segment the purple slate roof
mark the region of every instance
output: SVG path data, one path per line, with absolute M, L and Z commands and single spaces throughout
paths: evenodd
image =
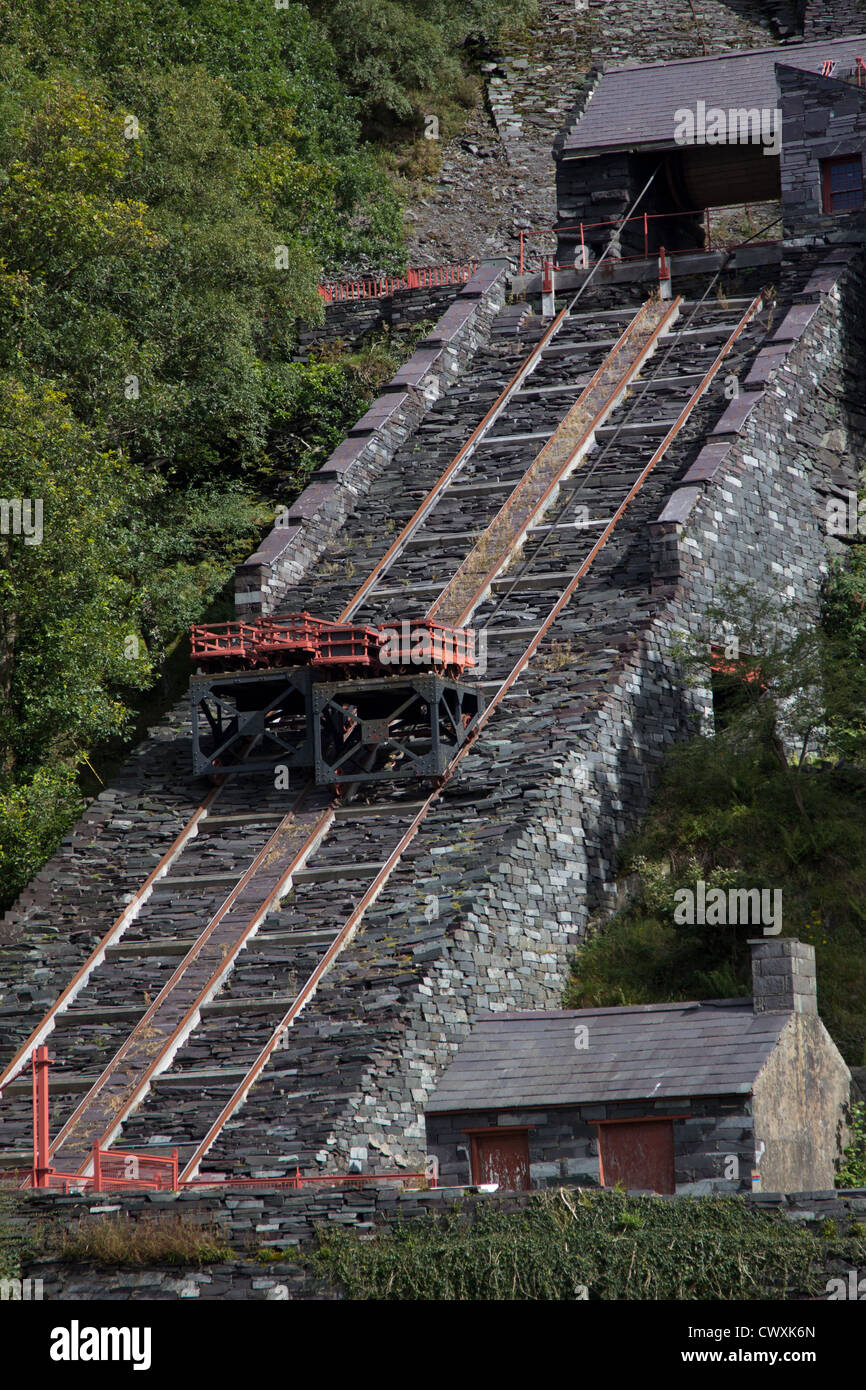
M 732 54 L 609 70 L 603 74 L 578 121 L 567 134 L 562 147 L 562 158 L 580 157 L 612 149 L 673 143 L 675 126 L 674 113 L 681 108 L 695 110 L 700 100 L 708 107 L 776 109 L 779 101 L 774 69 L 777 62 L 819 74 L 825 58 L 837 61 L 839 74 L 849 72 L 859 55 L 866 61 L 866 35 L 852 37 L 744 51 Z
M 428 1113 L 561 1106 L 632 1100 L 654 1100 L 707 1095 L 748 1094 L 791 1015 L 787 1013 L 754 1013 L 751 998 L 549 1012 L 509 1012 L 481 1014 L 439 1081 L 426 1107 Z M 575 1048 L 575 1027 L 579 1023 L 588 1027 L 586 1048 Z

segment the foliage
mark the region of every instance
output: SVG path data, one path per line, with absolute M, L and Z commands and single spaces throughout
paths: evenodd
M 618 1299 L 771 1299 L 793 1289 L 813 1296 L 823 1289 L 820 1262 L 831 1253 L 862 1260 L 866 1247 L 863 1239 L 831 1242 L 785 1220 L 781 1213 L 760 1212 L 737 1197 L 708 1197 L 675 1203 L 608 1192 L 564 1189 L 533 1196 L 523 1211 L 511 1212 L 485 1205 L 470 1213 L 456 1209 L 442 1216 L 398 1224 L 391 1232 L 369 1239 L 344 1232 L 320 1231 L 312 1260 L 316 1273 L 342 1284 L 351 1300 L 571 1300 L 586 1295 L 590 1301 Z
M 39 766 L 30 776 L 14 782 L 9 779 L 0 786 L 0 911 L 8 907 L 52 853 L 65 832 L 83 810 L 83 804 L 77 782 L 75 766 L 71 761 Z
M 840 1188 L 866 1188 L 866 1103 L 857 1103 L 851 1106 L 851 1141 L 844 1151 L 844 1162 L 836 1175 L 836 1186 Z
M 135 713 L 186 625 L 201 615 L 274 517 L 274 497 L 288 501 L 366 407 L 383 370 L 397 366 L 391 344 L 377 343 L 326 363 L 295 363 L 297 318 L 316 323 L 323 312 L 316 281 L 345 264 L 400 270 L 405 264 L 401 202 L 378 151 L 361 136 L 358 102 L 341 80 L 326 27 L 298 0 L 280 8 L 251 0 L 70 0 L 69 4 L 0 2 L 0 491 L 5 499 L 27 499 L 43 508 L 40 544 L 4 524 L 0 536 L 0 905 L 4 908 L 52 849 L 79 808 L 74 775 L 94 746 L 114 748 L 133 731 Z
M 21 1265 L 34 1251 L 35 1243 L 28 1231 L 13 1218 L 20 1218 L 22 1210 L 22 1201 L 14 1192 L 0 1188 L 0 1279 L 21 1278 Z
M 198 1266 L 234 1258 L 222 1229 L 212 1226 L 205 1226 L 186 1216 L 133 1219 L 125 1215 L 108 1217 L 88 1217 L 78 1221 L 72 1229 L 49 1233 L 45 1238 L 45 1253 L 68 1263 L 90 1263 L 112 1267 L 147 1267 L 157 1265 Z
M 401 0 L 309 0 L 309 9 L 323 23 L 335 51 L 339 73 L 347 89 L 358 98 L 362 112 L 369 122 L 419 119 L 425 100 L 435 97 L 432 107 L 436 110 L 460 84 L 463 68 L 460 51 L 470 44 L 494 43 L 506 25 L 528 19 L 536 12 L 535 0 Z
M 672 750 L 647 820 L 621 851 L 621 872 L 632 875 L 630 901 L 607 922 L 600 923 L 574 957 L 563 1003 L 572 1008 L 748 995 L 751 989 L 748 938 L 755 930 L 749 925 L 678 924 L 674 917 L 674 892 L 703 880 L 709 887 L 782 890 L 783 932 L 815 945 L 820 1012 L 839 1049 L 851 1064 L 866 1063 L 866 845 L 862 832 L 866 784 L 866 762 L 803 756 L 817 730 L 827 752 L 839 752 L 838 729 L 852 726 L 860 711 L 856 690 L 864 672 L 858 562 L 853 572 L 831 580 L 821 628 L 800 618 L 800 626 L 785 631 L 781 619 L 793 616 L 781 601 L 774 613 L 742 595 L 730 597 L 724 615 L 740 638 L 739 666 L 759 671 L 767 693 L 760 699 L 757 684 L 727 726 L 712 737 L 699 737 Z M 696 679 L 708 661 L 695 644 L 683 659 Z M 799 754 L 789 762 L 780 738 L 780 726 L 799 743 Z M 863 752 L 852 738 L 849 752 Z

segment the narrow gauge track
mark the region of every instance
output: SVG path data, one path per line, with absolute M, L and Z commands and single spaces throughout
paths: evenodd
M 81 1071 L 55 1080 L 54 1094 L 61 1096 L 62 1126 L 52 1146 L 52 1158 L 63 1170 L 86 1172 L 92 1143 L 110 1144 L 128 1121 L 127 1135 L 170 1127 L 164 1106 L 174 1107 L 180 1090 L 207 1096 L 215 1116 L 206 1132 L 171 1121 L 171 1141 L 185 1153 L 184 1178 L 194 1176 L 209 1149 L 235 1112 L 399 862 L 441 791 L 422 798 L 390 788 L 388 796 L 342 807 L 321 788 L 305 787 L 287 812 L 284 793 L 230 779 L 208 797 L 94 953 L 0 1078 L 12 1103 L 22 1084 L 6 1084 L 53 1028 L 99 1030 L 93 1041 L 110 1063 L 95 1066 L 92 1048 L 70 1046 L 65 1059 Z M 343 609 L 342 620 L 413 616 L 429 597 L 412 573 L 423 550 L 448 548 L 449 581 L 480 545 L 478 534 L 454 532 L 454 498 L 470 494 L 482 532 L 526 473 L 525 450 L 542 451 L 581 392 L 594 408 L 580 457 L 604 452 L 605 430 L 619 430 L 618 461 L 606 467 L 601 510 L 611 513 L 580 524 L 553 523 L 566 534 L 522 569 L 517 582 L 506 575 L 516 555 L 486 574 L 462 612 L 495 635 L 485 724 L 545 637 L 646 474 L 685 421 L 727 352 L 756 314 L 760 302 L 696 307 L 685 331 L 669 332 L 681 305 L 658 306 L 646 333 L 636 339 L 633 310 L 555 319 L 442 476 L 436 479 L 394 544 Z M 650 390 L 663 391 L 670 418 L 606 424 L 664 330 L 668 332 L 665 377 L 640 384 L 639 402 Z M 284 998 L 255 997 L 264 962 L 281 970 L 290 986 Z M 566 467 L 549 489 L 549 504 L 578 490 Z M 537 510 L 518 538 L 528 543 L 549 534 Z M 224 1026 L 231 1015 L 243 1016 L 244 1046 Z M 449 592 L 434 580 L 432 613 Z M 343 903 L 342 925 L 322 927 Z M 210 865 L 227 860 L 233 867 L 209 874 Z M 562 386 L 563 365 L 577 376 Z M 496 450 L 495 479 L 491 475 L 489 450 Z M 502 592 L 513 607 L 500 615 Z

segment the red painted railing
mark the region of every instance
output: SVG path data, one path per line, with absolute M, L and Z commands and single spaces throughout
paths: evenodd
M 389 296 L 399 290 L 441 286 L 467 282 L 479 267 L 480 262 L 472 261 L 467 263 L 409 268 L 404 276 L 387 275 L 380 277 L 365 277 L 353 280 L 324 282 L 319 285 L 319 293 L 327 303 Z
M 220 1174 L 180 1182 L 177 1149 L 167 1156 L 100 1148 L 98 1142 L 92 1149 L 92 1174 L 87 1175 L 57 1170 L 49 1165 L 49 1092 L 48 1069 L 53 1062 L 45 1045 L 34 1050 L 32 1058 L 33 1097 L 33 1162 L 31 1168 L 0 1171 L 0 1186 L 9 1185 L 21 1189 L 35 1189 L 74 1193 L 161 1191 L 260 1187 L 299 1190 L 306 1186 L 341 1185 L 356 1186 L 382 1182 L 421 1183 L 436 1188 L 438 1179 L 438 1168 L 435 1158 L 430 1158 L 427 1173 L 405 1172 L 302 1175 L 298 1166 L 295 1174 L 281 1178 L 237 1178 Z

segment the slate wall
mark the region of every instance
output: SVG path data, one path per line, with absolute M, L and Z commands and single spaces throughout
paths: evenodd
M 828 555 L 845 547 L 826 532 L 827 498 L 845 496 L 858 483 L 858 460 L 866 431 L 866 368 L 863 355 L 866 290 L 862 260 L 845 247 L 829 253 L 759 355 L 738 392 L 656 521 L 649 527 L 656 584 L 686 583 L 699 604 L 708 601 L 720 580 L 766 584 L 767 565 L 791 596 L 814 604 L 828 567 Z
M 426 320 L 437 320 L 462 290 L 460 284 L 401 290 L 378 298 L 337 301 L 326 305 L 324 323 L 311 327 L 298 320 L 298 358 L 307 357 L 311 349 L 322 345 L 340 342 L 352 345 L 368 334 L 386 328 L 395 333 L 403 332 Z
M 675 1175 L 678 1195 L 749 1191 L 754 1149 L 754 1131 L 749 1098 L 741 1096 L 673 1099 L 660 1102 L 626 1102 L 517 1111 L 485 1111 L 427 1115 L 426 1124 L 428 1152 L 439 1158 L 440 1181 L 445 1185 L 469 1184 L 472 1178 L 466 1129 L 529 1125 L 530 1182 L 533 1188 L 555 1187 L 567 1182 L 586 1187 L 600 1184 L 597 1121 L 683 1113 L 674 1123 Z M 739 1175 L 737 1179 L 725 1177 L 726 1159 L 736 1157 Z
M 122 1207 L 134 1219 L 152 1217 L 156 1210 L 182 1212 L 206 1225 L 220 1225 L 239 1257 L 200 1269 L 157 1268 L 134 1270 L 96 1268 L 91 1265 L 66 1265 L 50 1260 L 32 1261 L 23 1271 L 24 1278 L 43 1279 L 43 1298 L 48 1301 L 180 1299 L 274 1301 L 293 1299 L 340 1299 L 341 1291 L 311 1277 L 309 1271 L 296 1261 L 296 1246 L 313 1242 L 317 1225 L 332 1223 L 361 1234 L 392 1226 L 398 1220 L 423 1220 L 458 1203 L 470 1219 L 477 1210 L 520 1211 L 531 1199 L 528 1194 L 499 1195 L 442 1188 L 435 1191 L 397 1193 L 379 1185 L 350 1192 L 332 1189 L 313 1194 L 252 1191 L 244 1195 L 123 1198 Z M 826 1190 L 790 1195 L 764 1193 L 748 1195 L 745 1200 L 760 1210 L 776 1210 L 807 1229 L 833 1219 L 842 1235 L 861 1225 L 866 1217 L 866 1188 L 848 1191 Z M 70 1224 L 95 1212 L 119 1210 L 122 1205 L 109 1200 L 48 1197 L 31 1194 L 25 1221 L 53 1215 Z M 286 1252 L 286 1262 L 263 1265 L 252 1262 L 251 1251 L 257 1247 Z M 840 1261 L 829 1261 L 827 1276 L 848 1279 L 848 1270 Z M 652 1196 L 647 1201 L 684 1200 L 680 1198 Z M 866 1276 L 865 1268 L 856 1271 L 859 1279 Z
M 849 240 L 862 246 L 866 237 L 866 212 L 824 213 L 821 160 L 844 156 L 859 157 L 862 169 L 866 137 L 866 90 L 849 82 L 807 73 L 792 67 L 777 65 L 776 72 L 780 92 L 783 123 L 781 166 L 781 183 L 784 233 L 786 237 L 822 236 L 831 241 Z

